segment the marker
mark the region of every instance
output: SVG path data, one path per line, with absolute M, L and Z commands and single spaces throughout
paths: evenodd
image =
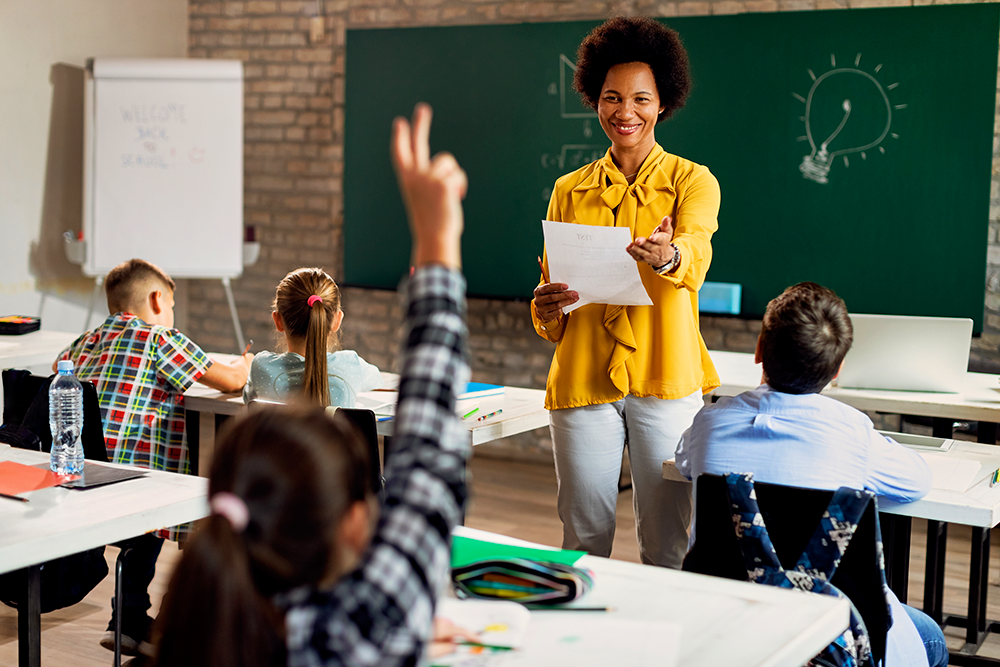
M 462 418 L 463 420 L 468 418 L 478 411 L 480 407 L 476 406 L 468 412 L 464 414 Z
M 249 351 L 254 342 L 253 339 L 250 339 L 245 348 L 243 355 L 246 355 Z
M 502 409 L 498 409 L 498 410 L 480 417 L 476 420 L 479 421 L 483 421 L 502 413 Z
M 30 501 L 26 498 L 15 495 L 8 494 L 4 493 L 0 493 L 0 497 L 6 498 L 26 503 Z
M 999 483 L 1000 483 L 1000 469 L 997 469 L 991 474 L 990 479 L 989 486 L 992 487 Z

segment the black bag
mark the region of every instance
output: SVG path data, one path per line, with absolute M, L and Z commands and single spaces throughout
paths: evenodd
M 50 450 L 52 440 L 48 425 L 48 388 L 52 378 L 35 377 L 28 370 L 3 370 L 4 406 L 3 423 L 0 427 L 0 441 L 15 447 L 46 452 Z M 78 603 L 106 577 L 109 571 L 104 555 L 105 546 L 96 548 L 41 564 L 41 612 L 45 613 Z M 99 405 L 96 390 L 91 382 L 82 381 L 84 424 L 81 435 L 85 458 L 100 462 L 108 462 Z M 15 608 L 24 602 L 27 589 L 27 569 L 0 575 L 0 602 Z

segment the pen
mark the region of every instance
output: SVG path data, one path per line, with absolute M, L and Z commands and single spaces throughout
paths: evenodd
M 478 406 L 470 410 L 470 411 L 463 415 L 462 419 L 466 419 L 468 418 L 479 410 Z
M 991 474 L 990 479 L 989 486 L 992 487 L 996 485 L 1000 480 L 1000 469 L 997 469 Z
M 249 351 L 254 342 L 252 338 L 251 338 L 247 344 L 244 351 L 243 355 L 246 355 Z
M 26 498 L 15 495 L 8 494 L 4 493 L 0 493 L 0 497 L 6 498 L 22 502 L 28 502 L 30 501 Z
M 541 256 L 536 256 L 540 270 L 541 270 L 542 277 L 545 283 L 549 283 L 550 281 L 547 273 L 540 257 Z
M 533 611 L 565 611 L 594 612 L 614 612 L 615 608 L 610 606 L 604 607 L 563 607 L 544 605 L 524 605 L 529 609 Z
M 502 413 L 502 409 L 498 409 L 498 410 L 482 416 L 478 417 L 477 421 L 483 421 L 488 419 L 494 416 Z

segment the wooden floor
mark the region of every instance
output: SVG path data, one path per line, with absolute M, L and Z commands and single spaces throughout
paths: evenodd
M 467 517 L 467 525 L 558 547 L 561 540 L 561 526 L 556 513 L 554 471 L 551 465 L 515 462 L 475 457 L 471 463 L 473 496 Z M 42 664 L 48 667 L 106 667 L 112 663 L 112 654 L 100 647 L 98 641 L 110 618 L 110 600 L 113 590 L 113 579 L 109 576 L 82 602 L 70 608 L 42 615 Z M 969 562 L 969 531 L 952 525 L 949 535 L 944 606 L 946 613 L 965 613 Z M 621 494 L 618 511 L 618 523 L 613 558 L 638 562 L 631 492 Z M 0 667 L 17 665 L 16 611 L 0 604 Z M 923 579 L 924 525 L 915 520 L 910 581 L 910 604 L 920 607 Z M 167 580 L 179 553 L 173 543 L 168 542 L 161 554 L 151 592 L 153 607 L 151 614 L 155 616 Z M 1000 531 L 995 531 L 991 552 L 989 618 L 1000 618 Z M 979 654 L 1000 658 L 1000 635 L 989 639 Z M 949 646 L 954 649 L 962 645 L 962 630 L 948 629 Z M 106 551 L 110 567 L 118 551 L 110 546 Z

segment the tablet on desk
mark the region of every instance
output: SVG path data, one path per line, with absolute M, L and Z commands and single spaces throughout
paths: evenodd
M 955 443 L 954 439 L 893 432 L 880 430 L 879 433 L 892 439 L 909 448 L 920 451 L 929 452 L 946 452 L 951 450 Z

